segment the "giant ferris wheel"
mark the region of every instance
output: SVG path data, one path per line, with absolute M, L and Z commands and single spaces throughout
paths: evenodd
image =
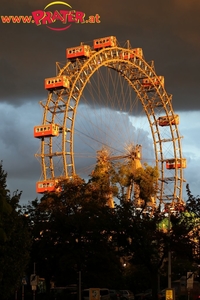
M 40 139 L 40 148 L 36 155 L 41 164 L 41 177 L 36 186 L 37 193 L 42 193 L 55 191 L 58 182 L 64 179 L 73 177 L 76 173 L 85 179 L 90 174 L 96 162 L 96 155 L 99 149 L 106 148 L 113 157 L 127 156 L 128 152 L 138 146 L 142 148 L 142 160 L 158 168 L 159 172 L 157 200 L 162 203 L 182 203 L 183 170 L 186 166 L 186 159 L 182 157 L 181 138 L 178 128 L 179 122 L 179 116 L 175 114 L 172 105 L 172 96 L 166 92 L 164 85 L 164 77 L 156 74 L 153 60 L 149 62 L 145 60 L 142 48 L 132 48 L 128 40 L 122 47 L 114 36 L 110 36 L 93 40 L 92 45 L 82 43 L 78 46 L 66 49 L 66 61 L 62 63 L 56 63 L 56 76 L 45 79 L 45 88 L 48 93 L 47 100 L 39 102 L 44 110 L 42 124 L 34 127 L 34 136 Z

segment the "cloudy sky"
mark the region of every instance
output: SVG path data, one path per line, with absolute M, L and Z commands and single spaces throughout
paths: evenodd
M 32 11 L 43 10 L 52 1 L 44 0 L 29 1 L 25 0 L 12 1 L 8 0 L 2 0 L 0 14 L 0 34 L 1 38 L 0 51 L 0 109 L 1 113 L 0 124 L 0 158 L 3 162 L 3 166 L 8 175 L 8 187 L 12 193 L 17 189 L 23 191 L 21 202 L 25 203 L 36 198 L 35 187 L 35 182 L 39 180 L 41 173 L 40 165 L 34 156 L 40 146 L 38 140 L 33 138 L 33 127 L 42 122 L 42 110 L 38 103 L 48 97 L 44 87 L 44 78 L 55 76 L 55 63 L 65 61 L 65 48 L 79 45 L 81 41 L 87 42 L 96 38 L 114 35 L 122 46 L 129 39 L 133 48 L 139 47 L 143 49 L 146 61 L 154 60 L 156 73 L 165 76 L 165 85 L 167 92 L 173 95 L 173 110 L 180 115 L 180 123 L 179 127 L 180 135 L 184 137 L 182 144 L 183 156 L 187 158 L 187 168 L 183 174 L 194 196 L 200 194 L 200 177 L 199 173 L 200 161 L 200 155 L 199 151 L 200 145 L 200 91 L 199 87 L 200 79 L 200 0 L 134 0 L 116 1 L 112 0 L 106 1 L 72 0 L 65 2 L 75 10 L 84 12 L 86 17 L 98 14 L 100 18 L 100 23 L 94 24 L 73 24 L 69 29 L 61 31 L 49 29 L 46 25 L 22 24 L 5 23 L 5 16 L 31 16 Z

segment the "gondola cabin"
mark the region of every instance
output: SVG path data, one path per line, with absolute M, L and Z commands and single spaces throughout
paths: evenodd
M 45 181 L 40 181 L 36 183 L 36 192 L 39 193 L 54 192 L 56 192 L 58 188 L 57 185 L 57 181 L 53 180 L 47 180 Z
M 185 158 L 181 158 L 179 159 L 170 159 L 166 160 L 166 169 L 175 169 L 182 168 L 186 168 L 186 160 Z
M 89 57 L 91 53 L 91 49 L 90 46 L 86 45 L 82 45 L 75 47 L 71 48 L 67 48 L 66 51 L 66 58 L 71 59 L 87 57 Z
M 59 134 L 59 126 L 55 124 L 48 124 L 44 125 L 39 125 L 34 127 L 34 136 L 35 138 L 50 137 L 58 136 Z
M 158 77 L 146 78 L 142 79 L 141 86 L 142 84 L 143 88 L 148 89 L 152 89 L 156 86 L 163 85 L 164 87 L 164 76 L 156 76 Z
M 140 48 L 134 48 L 136 49 L 132 49 L 129 51 L 123 51 L 120 55 L 121 58 L 127 60 L 131 59 L 135 57 L 138 58 L 142 58 L 143 56 L 143 50 Z
M 93 40 L 93 46 L 94 50 L 97 50 L 102 48 L 111 47 L 115 47 L 117 44 L 117 40 L 115 36 L 108 36 L 110 37 L 106 37 Z
M 61 76 L 57 77 L 47 78 L 45 80 L 45 88 L 46 90 L 50 90 L 64 88 L 69 88 L 70 86 L 70 84 L 69 79 L 65 76 Z
M 170 124 L 173 125 L 178 125 L 179 123 L 179 115 L 175 115 L 173 116 L 162 116 L 158 118 L 158 125 L 161 126 L 169 126 Z

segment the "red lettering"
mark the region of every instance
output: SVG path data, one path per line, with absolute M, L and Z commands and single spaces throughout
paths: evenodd
M 45 12 L 41 10 L 36 10 L 38 11 L 33 11 L 32 14 L 34 20 L 36 25 L 39 26 L 37 25 L 41 25 L 41 21 L 43 18 L 45 14 Z
M 2 23 L 10 23 L 10 22 L 14 23 L 18 23 L 18 24 L 22 22 L 25 23 L 31 23 L 32 19 L 32 16 L 1 16 Z
M 76 12 L 74 11 L 69 11 L 68 18 L 68 22 L 76 22 L 76 17 L 75 19 Z
M 53 16 L 52 12 L 48 11 L 46 12 L 45 13 L 45 14 L 42 20 L 42 24 L 46 24 L 44 25 L 49 24 L 50 24 L 56 21 L 57 20 L 53 20 L 52 16 Z
M 63 23 L 65 23 L 66 25 L 67 21 L 67 16 L 69 13 L 69 11 L 65 10 L 60 10 L 60 14 L 62 15 L 63 19 Z
M 1 16 L 2 23 L 10 23 L 10 17 L 8 16 Z
M 23 23 L 31 23 L 32 19 L 32 16 L 21 16 L 21 19 Z
M 12 16 L 12 22 L 15 23 L 20 23 L 21 21 L 21 17 L 17 16 Z
M 85 13 L 84 13 L 80 11 L 76 11 L 76 23 L 85 23 L 84 16 L 85 18 Z
M 59 21 L 66 25 L 67 22 L 71 23 L 73 22 L 80 23 L 85 23 L 85 13 L 81 11 L 69 10 L 71 11 L 65 10 L 59 10 L 61 11 L 55 10 L 53 14 L 51 11 L 46 11 L 38 10 L 32 12 L 32 17 L 28 16 L 22 17 L 22 22 L 25 23 L 31 23 L 33 17 L 33 19 L 36 25 L 39 25 L 44 24 L 44 25 L 53 23 L 57 21 Z M 2 22 L 5 23 L 10 23 L 10 19 L 12 18 L 13 22 L 18 23 L 21 21 L 16 17 L 7 16 L 3 17 L 1 15 Z M 100 16 L 101 15 L 97 14 L 94 16 L 89 16 L 88 23 L 100 23 Z
M 56 10 L 53 15 L 52 18 L 55 23 L 56 20 L 60 20 L 62 23 L 64 20 L 60 13 Z
M 101 21 L 100 20 L 100 16 L 101 15 L 97 14 L 95 15 L 96 23 L 100 23 Z
M 91 23 L 95 23 L 95 17 L 93 16 L 89 16 L 88 22 Z

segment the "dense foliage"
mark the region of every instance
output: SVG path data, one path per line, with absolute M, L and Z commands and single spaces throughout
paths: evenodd
M 37 270 L 41 276 L 46 278 L 47 282 L 55 279 L 55 285 L 60 286 L 76 283 L 77 281 L 78 272 L 81 271 L 85 286 L 93 285 L 102 286 L 111 286 L 113 282 L 113 272 L 115 275 L 115 280 L 120 275 L 121 269 L 121 265 L 117 256 L 113 255 L 115 251 L 115 247 L 111 239 L 113 227 L 115 222 L 114 217 L 113 210 L 106 205 L 106 198 L 102 196 L 101 189 L 89 183 L 87 184 L 78 177 L 73 180 L 67 180 L 63 185 L 63 192 L 59 194 L 45 195 L 40 202 L 34 201 L 28 209 L 30 217 L 30 226 L 32 226 L 32 235 L 34 236 L 33 251 L 32 257 L 37 263 Z
M 19 205 L 19 202 L 21 193 L 17 192 L 11 196 L 7 188 L 6 181 L 7 175 L 3 169 L 2 164 L 0 164 L 0 224 L 1 228 L 0 245 L 0 299 L 8 299 L 10 295 L 12 295 L 15 290 L 21 287 L 21 281 L 25 274 L 26 269 L 29 261 L 29 256 L 30 252 L 31 240 L 26 219 L 23 215 Z
M 158 298 L 158 281 L 163 288 L 167 287 L 168 265 L 168 255 L 170 250 L 172 262 L 172 280 L 178 279 L 191 269 L 197 275 L 200 261 L 199 248 L 199 215 L 200 201 L 199 197 L 193 197 L 187 185 L 188 199 L 185 205 L 177 208 L 172 204 L 167 207 L 163 205 L 156 206 L 153 197 L 156 193 L 158 173 L 156 169 L 147 165 L 143 168 L 137 168 L 133 165 L 119 165 L 114 169 L 111 162 L 97 163 L 88 183 L 78 177 L 65 180 L 60 184 L 59 192 L 44 194 L 40 200 L 36 199 L 24 207 L 22 212 L 19 202 L 21 193 L 17 192 L 11 197 L 6 187 L 6 174 L 0 165 L 0 299 L 7 299 L 15 290 L 21 286 L 21 280 L 25 273 L 29 277 L 33 272 L 33 265 L 36 265 L 36 274 L 45 279 L 47 292 L 42 299 L 48 299 L 51 285 L 64 286 L 78 283 L 80 273 L 82 288 L 99 287 L 122 289 L 129 289 L 136 293 L 151 287 L 154 300 Z M 136 185 L 139 202 L 135 200 L 135 196 L 132 186 Z M 30 241 L 31 234 L 32 246 Z
M 91 178 L 87 183 L 78 177 L 64 181 L 60 193 L 44 195 L 40 201 L 34 201 L 28 208 L 29 219 L 33 237 L 32 259 L 38 263 L 37 271 L 49 284 L 53 280 L 57 286 L 77 283 L 78 277 L 78 272 L 82 272 L 82 287 L 89 287 L 94 286 L 114 288 L 128 288 L 136 292 L 145 287 L 153 289 L 154 300 L 157 296 L 158 286 L 158 275 L 164 279 L 163 286 L 167 287 L 167 275 L 168 253 L 170 249 L 174 266 L 181 260 L 188 261 L 191 267 L 195 259 L 194 252 L 198 235 L 194 229 L 198 224 L 194 209 L 198 201 L 190 196 L 184 210 L 175 210 L 171 205 L 170 222 L 169 227 L 169 212 L 160 206 L 156 208 L 152 198 L 156 191 L 156 182 L 158 174 L 156 169 L 146 165 L 145 169 L 138 168 L 132 172 L 125 166 L 118 166 L 117 172 L 113 170 L 112 165 L 108 164 L 98 164 L 92 173 Z M 134 177 L 136 184 L 140 186 L 139 197 L 145 200 L 141 202 L 140 210 L 134 199 L 134 193 L 130 194 L 133 198 L 128 199 L 126 192 Z M 146 277 L 150 279 L 147 284 L 141 281 Z M 193 212 L 188 217 L 186 210 Z M 172 272 L 172 280 L 177 275 Z M 112 207 L 112 200 L 116 204 Z M 196 234 L 196 239 L 191 238 Z

